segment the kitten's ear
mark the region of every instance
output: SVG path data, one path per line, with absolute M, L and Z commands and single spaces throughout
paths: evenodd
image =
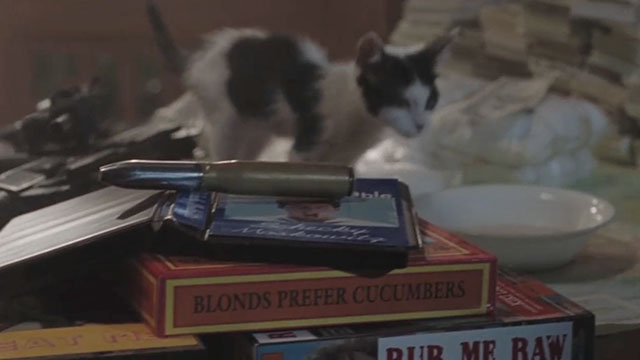
M 357 62 L 358 66 L 362 67 L 368 64 L 378 61 L 381 57 L 384 47 L 384 43 L 377 33 L 373 32 L 369 32 L 360 38 L 358 42 L 356 62 Z

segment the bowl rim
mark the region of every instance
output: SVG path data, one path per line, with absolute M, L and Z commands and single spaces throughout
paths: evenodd
M 468 184 L 451 187 L 431 193 L 426 193 L 418 195 L 413 201 L 419 218 L 425 221 L 464 237 L 490 238 L 498 240 L 511 240 L 515 238 L 526 240 L 529 239 L 555 239 L 582 236 L 598 230 L 613 221 L 616 215 L 616 208 L 608 201 L 597 196 L 584 192 L 576 190 L 563 188 L 532 184 L 490 183 L 492 184 Z M 522 188 L 559 193 L 570 194 L 581 197 L 588 197 L 596 200 L 610 210 L 608 217 L 601 220 L 598 224 L 574 230 L 563 230 L 554 232 L 534 234 L 523 234 L 515 235 L 478 233 L 470 231 L 460 230 L 450 227 L 443 226 L 426 218 L 419 213 L 418 206 L 420 199 L 445 193 L 450 193 L 462 190 L 483 188 L 487 188 L 491 187 L 496 188 L 509 188 L 513 189 Z

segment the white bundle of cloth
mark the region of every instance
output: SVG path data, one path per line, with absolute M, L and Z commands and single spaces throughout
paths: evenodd
M 430 184 L 435 180 L 447 179 L 443 187 L 465 183 L 498 182 L 513 182 L 537 184 L 551 186 L 562 186 L 590 174 L 596 164 L 592 150 L 599 140 L 612 129 L 606 115 L 596 106 L 586 100 L 549 93 L 549 89 L 554 79 L 550 76 L 545 78 L 524 79 L 504 77 L 491 82 L 481 83 L 460 77 L 451 77 L 440 81 L 441 90 L 445 97 L 434 114 L 431 125 L 421 137 L 410 141 L 391 138 L 365 154 L 358 164 L 361 174 L 374 175 L 386 167 L 411 166 L 426 169 L 434 176 L 424 181 Z

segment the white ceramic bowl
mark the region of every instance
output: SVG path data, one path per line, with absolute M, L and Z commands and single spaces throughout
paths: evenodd
M 530 185 L 473 185 L 449 189 L 416 197 L 415 204 L 419 216 L 462 237 L 497 256 L 499 264 L 523 270 L 535 271 L 558 267 L 570 262 L 585 245 L 589 235 L 606 224 L 613 218 L 615 211 L 611 204 L 603 200 L 587 194 L 568 190 Z

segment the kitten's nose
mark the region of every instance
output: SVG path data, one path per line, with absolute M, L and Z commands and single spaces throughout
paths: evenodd
M 424 128 L 425 124 L 417 124 L 416 127 L 418 131 L 420 131 Z

